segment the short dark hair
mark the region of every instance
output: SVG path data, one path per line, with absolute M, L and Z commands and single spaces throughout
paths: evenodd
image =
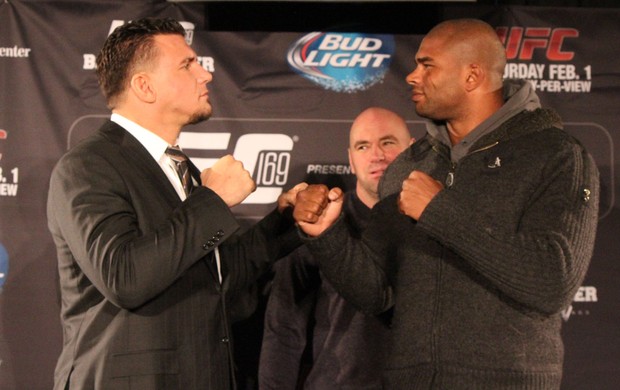
M 154 59 L 157 54 L 153 41 L 153 36 L 161 34 L 174 34 L 185 36 L 185 30 L 177 21 L 170 18 L 163 19 L 143 18 L 118 27 L 109 35 L 96 59 L 98 82 L 109 107 L 113 109 L 116 104 L 116 99 L 123 91 L 133 70 L 138 65 L 146 63 Z

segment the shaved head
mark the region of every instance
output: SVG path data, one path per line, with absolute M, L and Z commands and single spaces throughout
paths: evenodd
M 501 88 L 503 74 L 506 63 L 505 49 L 496 32 L 488 23 L 475 19 L 458 19 L 456 20 L 449 20 L 441 23 L 436 26 L 426 35 L 425 39 L 436 39 L 441 41 L 445 49 L 451 53 L 455 60 L 464 65 L 475 64 L 484 68 L 492 79 L 493 86 L 497 88 Z
M 378 107 L 372 107 L 363 111 L 354 121 L 351 127 L 350 134 L 350 142 L 349 147 L 353 148 L 359 137 L 358 134 L 366 129 L 370 127 L 381 128 L 381 127 L 390 129 L 390 135 L 406 144 L 408 144 L 411 138 L 407 125 L 402 117 L 392 111 Z

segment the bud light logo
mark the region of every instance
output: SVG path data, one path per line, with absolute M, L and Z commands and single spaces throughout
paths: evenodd
M 293 44 L 288 51 L 287 58 L 289 64 L 296 72 L 327 89 L 339 92 L 352 93 L 365 90 L 377 83 L 382 81 L 389 67 L 395 47 L 393 35 L 385 35 L 350 33 L 334 33 L 314 32 L 304 36 Z
M 8 254 L 6 250 L 2 244 L 0 242 L 0 292 L 1 292 L 7 276 L 8 274 L 8 267 L 9 263 Z

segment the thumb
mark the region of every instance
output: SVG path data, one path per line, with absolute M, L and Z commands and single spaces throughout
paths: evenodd
M 343 192 L 340 188 L 336 187 L 335 187 L 330 190 L 328 194 L 328 198 L 330 202 L 343 202 Z

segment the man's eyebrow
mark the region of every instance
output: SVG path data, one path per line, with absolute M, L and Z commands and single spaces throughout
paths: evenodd
M 421 63 L 425 62 L 429 62 L 432 61 L 432 58 L 428 56 L 424 56 L 426 57 L 420 57 L 416 58 L 416 62 Z
M 358 140 L 360 141 L 356 141 L 353 145 L 355 147 L 357 147 L 361 145 L 367 144 L 371 143 L 369 141 L 365 140 Z
M 197 57 L 195 56 L 189 56 L 185 58 L 179 63 L 182 65 L 186 65 L 184 64 L 190 63 L 197 60 Z
M 396 140 L 397 138 L 396 136 L 392 134 L 388 134 L 380 138 L 379 141 L 392 140 Z M 359 141 L 354 142 L 353 147 L 357 146 L 371 143 L 371 141 L 367 140 L 357 140 Z

